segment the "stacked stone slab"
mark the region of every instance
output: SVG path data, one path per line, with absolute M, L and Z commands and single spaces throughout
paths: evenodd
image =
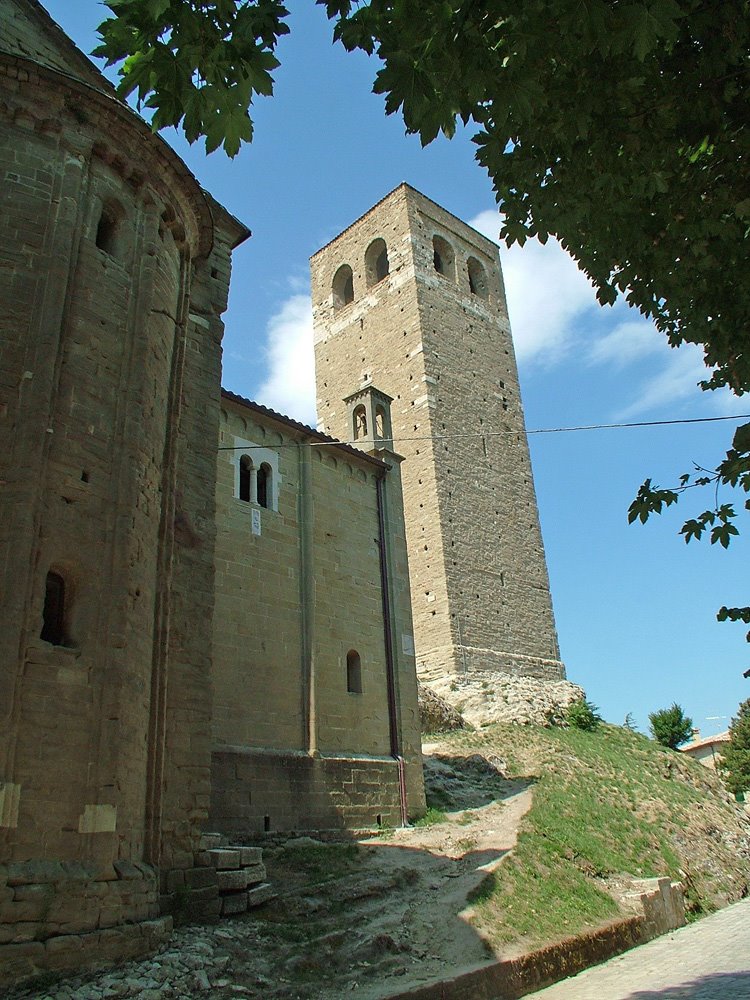
M 247 846 L 231 846 L 210 849 L 198 855 L 198 863 L 216 872 L 221 916 L 228 916 L 244 912 L 270 900 L 274 894 L 272 886 L 265 881 L 266 870 L 262 860 L 262 848 Z
M 208 833 L 201 836 L 201 850 L 195 854 L 194 867 L 187 869 L 174 869 L 161 873 L 160 909 L 173 915 L 177 923 L 198 922 L 212 923 L 223 917 L 242 913 L 270 900 L 275 894 L 271 885 L 265 881 L 266 872 L 260 847 L 228 845 L 220 833 Z

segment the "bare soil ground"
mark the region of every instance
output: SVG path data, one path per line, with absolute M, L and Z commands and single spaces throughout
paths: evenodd
M 373 1000 L 496 958 L 494 954 L 467 919 L 467 897 L 515 846 L 519 822 L 530 807 L 532 791 L 529 780 L 507 780 L 496 763 L 477 753 L 462 757 L 435 753 L 436 747 L 425 747 L 427 781 L 433 796 L 449 786 L 451 800 L 461 808 L 445 811 L 444 819 L 433 824 L 391 831 L 360 841 L 342 870 L 337 868 L 336 856 L 347 858 L 347 846 L 317 845 L 308 839 L 267 853 L 268 872 L 280 891 L 279 899 L 258 917 L 261 924 L 287 923 L 291 914 L 304 914 L 308 939 L 292 957 L 278 956 L 290 973 L 288 986 L 266 996 L 333 1000 L 351 992 L 364 1000 Z M 317 854 L 321 862 L 319 885 L 297 884 L 299 869 L 291 879 L 290 855 L 297 853 L 301 861 Z M 307 982 L 289 990 L 300 974 Z M 331 865 L 326 872 L 325 855 L 330 852 Z
M 247 997 L 269 1000 L 340 1000 L 351 995 L 366 1000 L 380 1000 L 420 984 L 547 943 L 529 938 L 499 939 L 483 913 L 473 911 L 468 897 L 511 856 L 520 826 L 532 803 L 534 777 L 509 779 L 506 774 L 551 775 L 560 782 L 585 780 L 581 762 L 539 730 L 508 727 L 491 733 L 456 733 L 424 747 L 426 784 L 435 822 L 354 841 L 325 843 L 305 836 L 265 845 L 264 858 L 278 897 L 260 909 L 213 926 L 177 929 L 166 950 L 152 958 L 88 976 L 52 982 L 14 995 L 39 1000 L 108 1000 L 115 997 L 137 997 L 141 1000 Z M 687 882 L 702 886 L 702 897 L 718 907 L 748 892 L 748 823 L 726 801 L 716 777 L 676 754 L 657 757 L 677 795 L 687 784 L 702 792 L 684 824 L 671 834 Z M 643 797 L 637 802 L 637 812 L 657 830 L 675 822 L 670 802 Z M 627 913 L 628 876 L 591 872 L 591 876 Z M 596 760 L 607 751 L 606 733 L 590 750 Z

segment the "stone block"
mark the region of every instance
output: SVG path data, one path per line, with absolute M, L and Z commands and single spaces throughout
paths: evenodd
M 41 923 L 26 921 L 15 923 L 5 922 L 0 914 L 0 946 L 8 944 L 34 941 L 43 935 L 45 926 Z
M 253 908 L 261 905 L 276 897 L 276 893 L 270 883 L 262 883 L 248 890 L 247 894 L 248 908 Z
M 25 943 L 3 945 L 0 949 L 0 984 L 11 984 L 17 981 L 35 974 L 44 967 L 45 957 L 45 948 L 41 942 L 29 942 Z
M 242 866 L 246 866 L 259 863 L 262 861 L 262 848 L 258 847 L 240 847 L 240 862 Z
M 237 869 L 217 872 L 218 883 L 218 887 L 221 892 L 242 890 L 247 888 L 248 882 L 248 877 L 246 869 Z
M 28 884 L 51 883 L 59 882 L 65 879 L 66 874 L 60 862 L 38 860 L 25 862 L 12 862 L 8 865 L 7 884 L 11 886 L 18 886 Z
M 129 861 L 125 860 L 117 860 L 112 863 L 119 879 L 127 880 L 134 879 L 141 879 L 143 876 L 141 871 L 136 865 Z
M 233 915 L 246 912 L 248 908 L 248 892 L 238 892 L 225 895 L 221 897 L 221 912 L 222 916 Z
M 166 883 L 167 892 L 173 892 L 185 886 L 185 871 L 178 869 L 173 869 L 167 872 Z
M 246 883 L 248 886 L 257 884 L 264 881 L 266 877 L 266 869 L 264 864 L 260 863 L 259 864 L 249 865 L 243 869 L 246 875 L 247 881 Z
M 20 885 L 15 888 L 13 903 L 7 904 L 1 908 L 4 920 L 17 921 L 43 921 L 47 918 L 48 912 L 55 897 L 55 889 L 51 883 L 39 885 Z
M 208 851 L 208 850 L 220 848 L 221 844 L 222 836 L 220 833 L 202 833 L 200 839 L 200 847 L 201 851 Z
M 240 849 L 214 848 L 204 853 L 208 856 L 206 864 L 218 870 L 216 871 L 236 869 L 240 867 Z
M 217 872 L 212 868 L 195 868 L 185 871 L 184 876 L 185 885 L 192 889 L 202 888 L 213 885 L 218 885 Z
M 78 832 L 82 834 L 113 833 L 116 829 L 116 823 L 117 813 L 116 806 L 109 804 L 86 804 L 83 812 L 79 818 Z
M 207 886 L 194 889 L 189 892 L 188 899 L 188 905 L 191 905 L 195 902 L 202 902 L 213 899 L 218 898 L 219 894 L 219 889 L 217 884 Z

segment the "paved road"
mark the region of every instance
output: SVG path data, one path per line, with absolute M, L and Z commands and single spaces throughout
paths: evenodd
M 659 1000 L 676 1000 L 683 997 L 692 1000 L 750 1000 L 750 899 L 746 899 L 700 921 L 657 939 L 574 977 L 534 994 L 533 1000 Z

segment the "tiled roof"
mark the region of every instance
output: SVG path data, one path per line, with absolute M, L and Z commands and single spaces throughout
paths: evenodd
M 714 744 L 725 743 L 731 738 L 728 730 L 710 737 L 700 738 L 680 748 L 681 752 L 688 752 L 697 749 L 710 746 Z
M 360 460 L 364 460 L 383 469 L 389 469 L 389 465 L 381 460 L 363 451 L 291 418 L 274 410 L 228 390 L 222 387 L 221 392 L 222 397 L 274 420 L 321 443 L 329 444 L 343 451 Z

